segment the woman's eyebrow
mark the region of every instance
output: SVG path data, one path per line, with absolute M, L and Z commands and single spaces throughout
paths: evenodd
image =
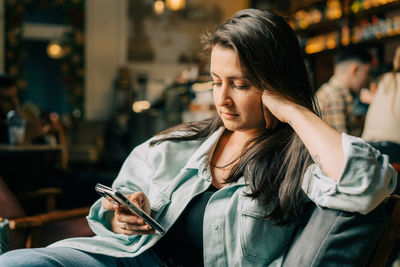
M 219 78 L 219 76 L 213 72 L 210 72 L 211 76 L 217 76 L 215 77 Z
M 228 76 L 227 79 L 232 79 L 230 80 L 237 79 L 244 79 L 248 80 L 241 74 L 236 74 L 234 75 Z M 209 73 L 213 76 L 214 76 L 218 78 L 220 78 L 218 75 L 212 72 Z

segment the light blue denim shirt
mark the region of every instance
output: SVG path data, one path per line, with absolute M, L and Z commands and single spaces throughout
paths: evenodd
M 193 197 L 205 191 L 211 185 L 211 175 L 207 157 L 213 150 L 223 130 L 222 128 L 203 141 L 166 142 L 150 147 L 149 141 L 135 148 L 126 160 L 113 186 L 127 194 L 142 190 L 148 197 L 152 207 L 152 216 L 168 230 L 173 224 Z M 204 266 L 279 266 L 293 234 L 294 224 L 282 227 L 275 226 L 263 217 L 269 210 L 255 201 L 245 197 L 243 193 L 249 190 L 243 177 L 236 182 L 232 183 L 217 191 L 210 198 L 206 207 L 203 224 Z M 331 208 L 366 213 L 373 209 L 393 191 L 396 185 L 396 173 L 389 165 L 387 156 L 381 154 L 360 139 L 343 134 L 341 139 L 347 160 L 340 179 L 337 183 L 325 176 L 315 164 L 309 167 L 303 180 L 303 189 L 307 196 L 318 205 Z M 87 251 L 121 257 L 134 257 L 152 247 L 161 237 L 160 235 L 137 235 L 131 236 L 113 233 L 108 227 L 110 212 L 103 208 L 99 199 L 92 207 L 88 216 L 88 221 L 96 236 L 89 238 L 76 238 L 64 240 L 51 245 L 73 247 Z

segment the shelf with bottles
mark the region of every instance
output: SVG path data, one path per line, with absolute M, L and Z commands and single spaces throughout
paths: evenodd
M 339 46 L 345 46 L 353 44 L 380 42 L 400 37 L 400 15 L 392 14 L 388 16 L 389 11 L 397 10 L 400 11 L 400 1 L 393 1 L 387 4 L 387 0 L 382 0 L 380 2 L 385 4 L 378 5 L 376 4 L 368 9 L 360 10 L 356 13 L 349 15 L 349 17 L 343 18 L 341 22 L 341 27 L 338 27 L 336 31 L 332 31 L 331 28 L 326 28 L 326 33 L 314 35 L 300 35 L 301 44 L 306 54 L 317 54 L 325 50 L 332 50 Z M 351 6 L 354 10 L 353 3 Z
M 309 38 L 305 38 L 301 39 L 301 45 L 304 49 L 305 53 L 310 55 L 312 54 L 316 54 L 326 50 L 332 50 L 338 47 L 339 43 L 339 33 L 338 31 L 334 31 L 332 32 L 315 36 Z
M 370 15 L 387 12 L 397 8 L 400 7 L 400 1 L 398 0 L 353 0 L 350 6 L 350 14 L 351 14 L 357 17 L 369 16 Z
M 333 29 L 337 28 L 343 15 L 342 4 L 340 0 L 327 0 L 325 1 L 317 1 L 311 4 L 306 8 L 296 10 L 292 8 L 292 16 L 289 20 L 289 23 L 294 30 L 300 35 L 304 35 L 319 31 L 320 30 L 325 30 L 328 28 Z
M 347 25 L 342 27 L 340 35 L 338 31 L 333 32 L 301 39 L 301 43 L 306 54 L 315 54 L 325 50 L 331 50 L 339 46 L 339 38 L 340 40 L 340 45 L 345 46 L 353 44 L 381 42 L 391 39 L 400 38 L 400 16 L 383 19 L 373 18 L 371 21 L 363 20 L 358 24 L 352 27 L 351 32 Z
M 289 19 L 289 23 L 296 32 L 300 34 L 308 34 L 314 31 L 321 29 L 331 28 L 339 25 L 341 19 L 348 16 L 357 17 L 362 17 L 375 14 L 383 13 L 400 7 L 400 0 L 341 0 L 343 1 L 337 0 L 315 0 L 313 1 L 294 1 L 294 3 L 301 3 L 294 6 L 301 6 L 301 8 L 291 8 L 292 17 Z
M 380 41 L 384 40 L 388 38 L 395 38 L 400 37 L 400 15 L 386 18 L 380 18 L 374 15 L 370 18 L 365 18 L 360 20 L 352 27 L 351 40 L 352 44 L 369 41 Z

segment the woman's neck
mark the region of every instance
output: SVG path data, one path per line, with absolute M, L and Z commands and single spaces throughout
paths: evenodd
M 221 141 L 225 142 L 226 144 L 233 145 L 238 148 L 242 151 L 248 142 L 253 139 L 260 134 L 260 130 L 238 131 L 233 131 L 225 130 L 225 132 L 221 137 Z M 222 140 L 225 139 L 227 140 Z
M 210 166 L 213 179 L 213 185 L 219 188 L 223 187 L 225 181 L 232 169 L 239 161 L 243 151 L 248 141 L 255 137 L 257 135 L 243 132 L 234 132 L 226 130 L 221 136 L 211 158 Z

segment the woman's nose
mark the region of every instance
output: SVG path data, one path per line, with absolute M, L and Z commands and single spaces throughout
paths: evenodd
M 220 87 L 217 93 L 216 100 L 216 104 L 220 106 L 228 106 L 232 105 L 233 102 L 231 96 L 230 97 L 230 92 L 228 86 L 225 85 Z

